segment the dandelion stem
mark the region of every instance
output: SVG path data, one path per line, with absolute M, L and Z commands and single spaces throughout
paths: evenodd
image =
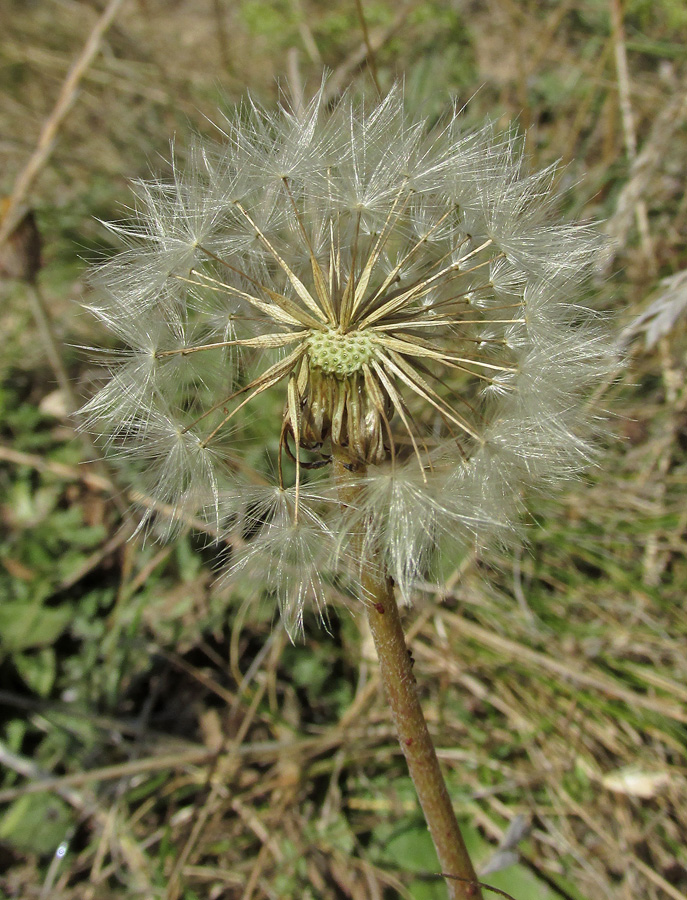
M 448 874 L 446 881 L 450 900 L 482 900 L 481 890 L 458 824 L 421 707 L 410 655 L 406 643 L 391 579 L 370 561 L 368 552 L 362 568 L 361 583 L 367 602 L 368 618 L 378 657 L 381 677 L 395 724 L 399 741 L 436 849 L 442 872 Z M 332 446 L 332 456 L 341 502 L 353 506 L 360 491 L 355 481 L 364 475 L 364 467 L 356 462 L 343 447 Z M 358 547 L 359 554 L 362 559 L 362 547 Z

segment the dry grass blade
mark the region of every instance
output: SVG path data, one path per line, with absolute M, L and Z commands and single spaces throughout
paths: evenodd
M 151 893 L 152 887 L 150 872 L 150 865 L 134 835 L 130 831 L 126 822 L 116 813 L 114 806 L 109 812 L 102 808 L 93 794 L 77 791 L 72 785 L 58 784 L 54 789 L 57 794 L 78 811 L 93 822 L 101 833 L 108 833 L 111 846 L 116 848 L 132 874 L 132 890 Z M 28 778 L 36 780 L 49 778 L 35 763 L 12 752 L 0 741 L 0 762 L 5 766 Z
M 35 150 L 24 168 L 16 179 L 4 217 L 0 225 L 0 247 L 4 243 L 17 224 L 16 217 L 22 202 L 50 156 L 61 124 L 75 101 L 79 84 L 100 48 L 103 36 L 112 23 L 124 0 L 111 0 L 95 24 L 81 53 L 75 61 L 64 82 L 52 113 L 44 124 Z
M 622 7 L 621 0 L 609 0 L 610 4 L 614 43 L 618 86 L 626 151 L 630 163 L 634 165 L 637 155 L 637 138 L 631 99 L 630 77 L 626 50 Z M 652 271 L 656 272 L 656 262 L 650 234 L 647 206 L 643 198 L 638 195 L 633 197 L 633 206 L 645 259 Z
M 326 102 L 330 102 L 344 90 L 352 75 L 366 60 L 368 53 L 368 45 L 363 41 L 358 47 L 354 49 L 340 65 L 336 67 L 327 83 L 324 98 Z M 396 12 L 393 20 L 390 25 L 373 32 L 369 37 L 369 45 L 375 54 L 400 30 L 417 4 L 417 0 L 404 0 Z
M 372 78 L 378 93 L 381 97 L 382 92 L 380 87 L 377 70 L 375 51 L 371 44 L 366 20 L 362 4 L 362 0 L 356 0 L 356 6 L 366 48 L 367 52 L 367 60 Z
M 530 648 L 519 642 L 506 638 L 454 613 L 446 613 L 445 618 L 454 624 L 459 632 L 487 646 L 495 649 L 513 659 L 520 660 L 546 671 L 552 672 L 581 686 L 590 688 L 627 703 L 631 707 L 639 707 L 665 716 L 683 724 L 687 724 L 687 707 L 672 703 L 666 700 L 652 697 L 630 690 L 598 671 L 589 672 Z
M 676 130 L 682 126 L 687 115 L 687 92 L 683 84 L 676 91 L 674 95 L 656 117 L 651 130 L 639 153 L 632 158 L 628 180 L 618 195 L 615 211 L 607 223 L 606 230 L 621 249 L 626 245 L 632 222 L 633 215 L 637 216 L 637 209 L 641 209 L 651 183 L 663 161 L 665 147 L 670 143 Z M 646 234 L 647 225 L 642 225 L 642 235 Z

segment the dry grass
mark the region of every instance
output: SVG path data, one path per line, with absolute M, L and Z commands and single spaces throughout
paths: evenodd
M 92 470 L 60 409 L 21 282 L 5 280 L 2 291 L 0 508 L 7 535 L 0 544 L 0 595 L 53 613 L 65 606 L 73 617 L 48 641 L 18 646 L 0 637 L 0 754 L 7 772 L 0 793 L 0 890 L 6 897 L 100 900 L 125 897 L 242 900 L 265 898 L 432 898 L 442 896 L 423 830 L 379 686 L 363 618 L 346 596 L 335 596 L 329 633 L 310 621 L 304 646 L 290 646 L 266 599 L 257 603 L 248 584 L 221 598 L 211 589 L 214 552 L 192 531 L 174 548 L 126 543 L 111 474 Z M 685 326 L 680 324 L 651 351 L 636 338 L 615 383 L 600 387 L 598 400 L 613 413 L 603 464 L 560 498 L 534 497 L 530 544 L 514 557 L 467 558 L 444 586 L 425 585 L 406 619 L 416 670 L 453 794 L 480 862 L 492 855 L 516 815 L 526 824 L 519 865 L 485 877 L 523 900 L 687 900 L 687 635 L 684 490 L 686 474 Z M 381 85 L 404 73 L 408 100 L 433 116 L 451 94 L 470 102 L 466 115 L 527 125 L 529 149 L 538 164 L 562 157 L 571 214 L 604 218 L 617 243 L 597 286 L 603 302 L 626 325 L 645 307 L 660 278 L 686 267 L 687 15 L 679 2 L 627 3 L 621 29 L 616 4 L 498 0 L 465 5 L 363 3 Z M 71 301 L 83 293 L 81 255 L 91 255 L 104 239 L 92 216 L 113 217 L 126 194 L 125 178 L 160 169 L 172 133 L 182 156 L 189 125 L 209 132 L 221 96 L 229 104 L 249 88 L 269 102 L 277 76 L 316 85 L 322 64 L 334 70 L 333 87 L 367 82 L 366 45 L 353 3 L 128 0 L 117 13 L 21 200 L 35 209 L 45 245 L 41 282 L 70 376 L 83 394 L 93 373 L 69 346 L 101 340 Z M 0 191 L 10 195 L 38 146 L 64 82 L 106 4 L 68 0 L 13 1 L 0 8 Z

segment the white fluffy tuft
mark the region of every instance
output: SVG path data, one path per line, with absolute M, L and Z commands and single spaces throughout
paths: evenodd
M 142 488 L 177 519 L 202 510 L 224 529 L 244 535 L 231 563 L 231 573 L 247 572 L 274 591 L 291 634 L 300 628 L 306 600 L 323 609 L 327 579 L 351 569 L 351 536 L 363 533 L 363 560 L 379 560 L 407 600 L 417 579 L 426 576 L 439 544 L 487 540 L 517 527 L 523 487 L 550 485 L 588 464 L 594 423 L 584 399 L 615 364 L 615 348 L 603 324 L 584 302 L 585 284 L 601 245 L 594 227 L 558 222 L 553 168 L 530 174 L 517 133 L 498 134 L 492 125 L 466 134 L 458 111 L 432 129 L 406 115 L 400 86 L 368 107 L 345 98 L 333 113 L 325 108 L 322 91 L 299 115 L 285 106 L 269 113 L 250 101 L 224 123 L 225 142 L 212 146 L 198 140 L 183 168 L 173 159 L 172 180 L 138 183 L 132 221 L 108 226 L 126 247 L 94 275 L 100 297 L 91 309 L 114 334 L 119 347 L 107 355 L 109 379 L 84 408 L 85 427 L 99 434 L 108 450 L 135 462 Z M 364 476 L 356 506 L 342 512 L 323 442 L 311 437 L 300 450 L 298 476 L 292 460 L 309 375 L 303 364 L 324 321 L 332 334 L 340 324 L 326 304 L 350 275 L 357 286 L 352 324 L 367 334 L 350 341 L 351 352 L 362 345 L 368 373 L 344 405 L 344 386 L 330 397 L 339 440 L 348 440 L 340 416 L 366 416 L 378 426 L 365 452 L 378 454 Z M 337 377 L 356 375 L 354 357 Z M 258 469 L 252 485 L 244 472 Z

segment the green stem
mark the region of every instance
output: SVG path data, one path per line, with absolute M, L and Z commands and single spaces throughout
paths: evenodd
M 482 900 L 482 895 L 473 866 L 463 840 L 421 707 L 410 655 L 406 643 L 391 579 L 371 565 L 363 563 L 361 581 L 367 604 L 367 614 L 379 661 L 380 674 L 395 724 L 400 745 L 404 755 L 444 874 L 452 877 L 446 879 L 450 900 Z M 353 480 L 364 475 L 364 468 L 351 459 L 343 448 L 333 447 L 335 473 L 342 502 L 353 506 L 359 489 Z

